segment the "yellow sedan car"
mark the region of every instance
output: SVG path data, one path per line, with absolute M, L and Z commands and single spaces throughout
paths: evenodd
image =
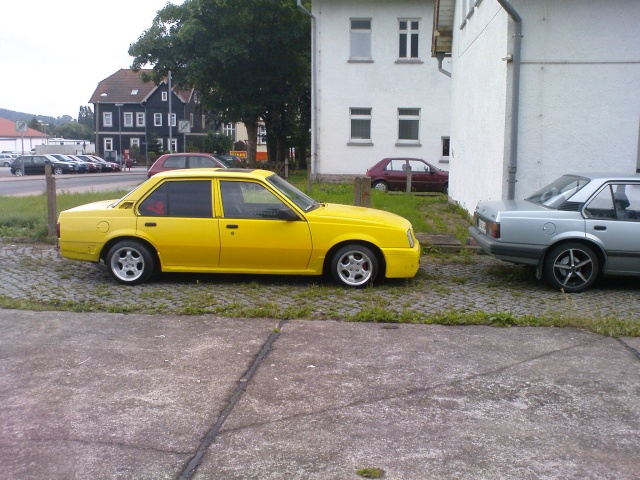
M 91 203 L 60 212 L 58 223 L 58 237 L 61 256 L 71 259 L 105 263 L 112 277 L 118 282 L 128 285 L 140 284 L 157 272 L 177 272 L 318 275 L 330 272 L 337 282 L 346 286 L 360 288 L 374 282 L 380 274 L 387 278 L 409 278 L 415 276 L 419 267 L 420 247 L 409 221 L 394 214 L 369 208 L 317 202 L 272 172 L 263 170 L 229 169 L 190 169 L 171 171 L 155 175 L 121 199 Z

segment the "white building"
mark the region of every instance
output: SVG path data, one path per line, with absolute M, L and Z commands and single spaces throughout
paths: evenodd
M 439 72 L 437 60 L 431 57 L 430 48 L 434 6 L 433 0 L 314 0 L 312 13 L 316 20 L 316 47 L 314 51 L 316 67 L 315 93 L 317 97 L 317 152 L 314 171 L 320 178 L 363 175 L 366 169 L 385 157 L 417 157 L 448 170 L 451 78 Z
M 437 0 L 433 50 L 452 54 L 452 111 L 449 195 L 469 211 L 473 211 L 478 200 L 521 198 L 560 175 L 572 171 L 611 171 L 634 172 L 640 168 L 639 144 L 640 96 L 640 0 Z M 518 56 L 518 41 L 522 50 Z

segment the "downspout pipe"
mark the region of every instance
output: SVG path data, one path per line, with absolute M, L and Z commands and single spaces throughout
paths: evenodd
M 311 54 L 312 67 L 311 70 L 311 80 L 312 90 L 311 94 L 312 112 L 312 130 L 311 153 L 311 176 L 313 180 L 317 180 L 317 167 L 318 137 L 317 93 L 316 56 L 316 39 L 317 35 L 316 30 L 316 17 L 302 5 L 302 0 L 297 0 L 297 5 L 306 15 L 310 17 L 312 25 Z
M 510 155 L 508 167 L 507 194 L 507 200 L 513 200 L 515 197 L 515 189 L 518 161 L 517 157 L 518 149 L 519 106 L 521 58 L 522 28 L 522 18 L 507 0 L 497 0 L 498 2 L 514 22 L 515 26 L 514 31 L 514 38 L 513 51 L 511 60 L 512 66 L 512 95 L 511 118 L 510 147 Z

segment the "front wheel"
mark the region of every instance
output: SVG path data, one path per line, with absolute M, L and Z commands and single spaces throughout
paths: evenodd
M 386 182 L 382 181 L 377 181 L 373 183 L 372 187 L 377 190 L 385 192 L 388 191 L 388 186 Z
M 124 240 L 115 244 L 109 251 L 106 258 L 106 262 L 110 275 L 118 282 L 127 285 L 137 285 L 142 283 L 148 279 L 154 271 L 155 267 L 155 260 L 153 255 L 146 246 L 136 241 Z
M 375 280 L 378 272 L 378 260 L 374 253 L 368 248 L 362 245 L 353 244 L 344 246 L 337 251 L 333 257 L 331 264 L 332 275 L 337 282 L 345 286 L 358 288 L 362 288 Z
M 55 167 L 53 170 L 53 174 L 58 175 L 62 175 L 63 173 L 63 169 L 60 167 Z
M 574 242 L 569 242 L 557 246 L 548 252 L 545 259 L 544 268 L 544 274 L 545 278 L 551 285 L 568 293 L 574 293 L 582 291 L 591 286 L 595 281 L 599 272 L 599 264 L 597 256 L 591 248 L 580 243 Z

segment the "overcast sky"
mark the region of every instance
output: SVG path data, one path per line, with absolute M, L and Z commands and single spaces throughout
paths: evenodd
M 107 2 L 88 0 L 33 0 L 26 2 L 3 0 L 0 12 L 0 108 L 32 114 L 57 117 L 65 115 L 77 118 L 80 106 L 87 104 L 99 82 L 122 68 L 129 68 L 133 60 L 127 53 L 129 48 L 151 24 L 157 12 L 167 4 L 168 0 L 111 0 Z M 182 0 L 175 0 L 170 3 L 182 4 Z

